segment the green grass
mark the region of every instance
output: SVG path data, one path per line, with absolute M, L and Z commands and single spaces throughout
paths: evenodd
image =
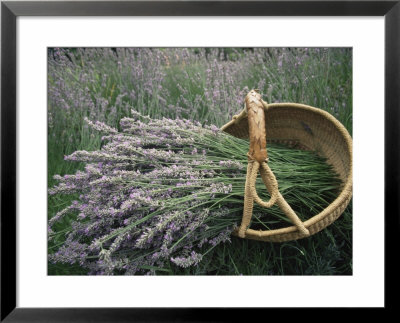
M 232 237 L 232 242 L 220 245 L 210 251 L 196 268 L 181 269 L 174 266 L 169 268 L 155 269 L 156 274 L 164 275 L 352 275 L 352 210 L 351 203 L 339 219 L 321 232 L 306 239 L 282 243 L 270 243 L 248 240 Z M 283 52 L 271 50 L 257 65 L 251 64 L 251 52 L 233 50 L 227 51 L 228 60 L 221 64 L 243 63 L 243 72 L 239 69 L 235 70 L 238 88 L 258 88 L 268 102 L 296 102 L 310 105 L 324 109 L 333 114 L 352 134 L 352 59 L 351 50 L 335 49 L 326 49 L 304 58 L 300 67 L 294 68 L 298 53 L 286 52 L 288 61 L 279 68 L 279 62 Z M 174 116 L 154 95 L 138 94 L 136 99 L 124 98 L 116 113 L 112 114 L 111 109 L 122 89 L 135 89 L 137 84 L 130 84 L 125 74 L 118 71 L 117 61 L 112 57 L 103 58 L 99 55 L 93 60 L 94 66 L 90 70 L 84 56 L 73 57 L 74 68 L 56 71 L 71 88 L 80 86 L 79 78 L 82 72 L 90 72 L 93 79 L 90 89 L 93 98 L 104 97 L 109 102 L 103 112 L 105 121 L 112 126 L 117 126 L 117 120 L 130 113 L 124 108 L 125 104 L 153 117 Z M 100 135 L 91 131 L 84 126 L 83 117 L 91 114 L 87 111 L 59 112 L 59 107 L 49 104 L 49 111 L 57 111 L 53 116 L 53 127 L 49 127 L 48 152 L 48 186 L 52 187 L 55 183 L 52 177 L 56 174 L 70 174 L 82 169 L 84 165 L 64 161 L 63 156 L 78 150 L 98 150 L 101 145 Z M 195 102 L 197 96 L 204 97 L 204 87 L 207 83 L 204 61 L 181 65 L 171 65 L 164 68 L 163 90 L 158 94 L 169 93 L 165 98 L 167 104 L 176 105 L 181 94 L 177 84 L 187 90 L 186 99 Z M 217 113 L 214 106 L 199 103 L 190 108 L 194 110 L 181 116 L 196 119 L 204 124 L 212 122 L 219 127 L 231 119 L 231 114 L 227 112 Z M 51 217 L 78 196 L 48 196 L 48 216 Z M 48 264 L 49 275 L 79 275 L 86 274 L 85 270 L 78 266 Z M 66 218 L 55 228 L 60 232 L 69 226 L 71 219 Z M 64 239 L 60 233 L 59 240 L 49 245 L 49 252 L 53 252 Z M 102 86 L 102 74 L 108 74 L 106 85 Z M 243 107 L 239 105 L 231 108 L 236 111 Z M 49 82 L 55 82 L 54 76 L 49 76 Z M 184 73 L 190 76 L 186 79 Z

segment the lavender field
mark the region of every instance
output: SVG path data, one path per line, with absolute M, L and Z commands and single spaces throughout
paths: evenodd
M 352 50 L 347 48 L 54 48 L 48 50 L 48 159 L 49 275 L 131 275 L 135 274 L 172 275 L 352 275 L 352 215 L 351 204 L 340 218 L 328 228 L 310 238 L 284 243 L 270 243 L 244 240 L 230 235 L 240 219 L 248 143 L 220 133 L 218 129 L 243 109 L 244 98 L 250 89 L 257 88 L 267 102 L 297 102 L 324 109 L 336 117 L 352 134 Z M 334 198 L 338 183 L 334 174 L 324 162 L 312 154 L 272 145 L 269 151 L 272 157 L 271 168 L 282 183 L 281 192 L 299 213 L 318 212 Z M 256 209 L 256 225 L 272 228 L 285 220 L 279 212 L 272 209 L 267 219 L 264 211 Z

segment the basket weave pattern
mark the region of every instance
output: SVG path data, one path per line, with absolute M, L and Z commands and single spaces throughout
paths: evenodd
M 331 165 L 338 174 L 342 182 L 339 195 L 330 205 L 321 212 L 304 222 L 304 226 L 309 230 L 310 234 L 314 234 L 320 231 L 332 223 L 341 215 L 348 205 L 352 197 L 352 139 L 345 127 L 339 121 L 326 111 L 298 103 L 274 103 L 265 106 L 265 114 L 266 134 L 268 141 L 285 143 L 291 146 L 314 151 L 327 159 L 327 163 Z M 299 239 L 304 237 L 295 225 L 284 228 L 264 231 L 257 231 L 250 228 L 246 230 L 245 238 L 265 241 L 280 242 Z M 245 139 L 249 137 L 249 130 L 246 113 L 244 111 L 239 115 L 234 117 L 232 121 L 223 126 L 221 130 L 236 137 Z

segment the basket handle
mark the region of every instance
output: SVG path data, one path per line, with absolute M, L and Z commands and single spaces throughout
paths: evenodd
M 248 154 L 249 160 L 257 160 L 260 164 L 267 160 L 268 157 L 266 147 L 266 139 L 265 118 L 264 107 L 262 101 L 261 94 L 256 90 L 251 90 L 246 96 L 245 100 L 248 118 L 249 134 L 250 148 Z
M 247 229 L 250 223 L 252 215 L 254 201 L 263 207 L 267 208 L 271 207 L 276 203 L 304 236 L 309 236 L 310 234 L 308 230 L 279 192 L 277 180 L 275 176 L 267 164 L 268 160 L 266 145 L 265 109 L 268 105 L 262 100 L 261 95 L 257 90 L 251 90 L 247 95 L 245 99 L 248 119 L 250 147 L 248 154 L 248 164 L 245 188 L 244 210 L 241 225 L 238 231 L 239 237 L 245 238 Z M 258 171 L 260 171 L 261 176 L 264 183 L 271 196 L 269 201 L 265 202 L 260 199 L 255 188 L 255 184 Z

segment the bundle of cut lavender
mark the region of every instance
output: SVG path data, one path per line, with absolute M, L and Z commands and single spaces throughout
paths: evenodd
M 49 219 L 48 238 L 53 242 L 63 236 L 63 242 L 49 257 L 49 262 L 58 263 L 78 264 L 94 275 L 117 275 L 154 274 L 166 267 L 175 266 L 184 267 L 195 266 L 217 245 L 230 242 L 232 232 L 241 221 L 243 209 L 243 196 L 246 173 L 248 142 L 223 133 L 216 126 L 206 126 L 187 120 L 151 119 L 132 110 L 132 118 L 123 118 L 120 123 L 121 132 L 100 122 L 87 121 L 90 127 L 102 132 L 104 145 L 97 151 L 76 151 L 64 159 L 85 163 L 85 169 L 73 175 L 55 176 L 59 184 L 49 190 L 49 194 L 78 194 L 79 198 Z M 270 144 L 268 148 L 269 154 L 269 164 L 279 183 L 279 190 L 303 221 L 323 210 L 336 196 L 340 181 L 329 165 L 321 158 L 312 153 Z M 284 226 L 288 221 L 277 206 L 267 210 L 255 206 L 251 228 L 271 229 Z M 55 229 L 56 223 L 67 216 L 72 223 L 69 228 L 60 232 Z M 260 179 L 256 190 L 268 195 Z

